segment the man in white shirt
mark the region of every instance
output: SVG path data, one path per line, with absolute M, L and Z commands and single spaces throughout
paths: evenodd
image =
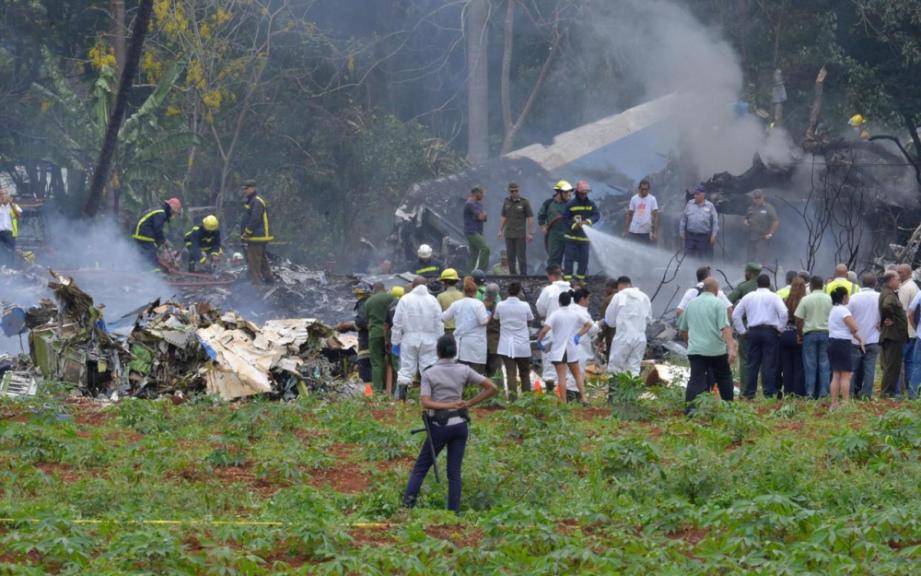
M 862 287 L 858 293 L 850 297 L 848 308 L 858 327 L 858 333 L 864 342 L 864 346 L 862 351 L 856 339 L 852 338 L 852 357 L 853 375 L 850 392 L 852 397 L 871 398 L 873 390 L 876 362 L 880 352 L 879 340 L 880 336 L 879 327 L 880 322 L 879 303 L 879 293 L 875 290 L 877 283 L 876 274 L 866 273 L 861 280 Z
M 745 335 L 748 348 L 747 361 L 748 380 L 742 394 L 745 399 L 753 399 L 756 394 L 759 370 L 762 377 L 762 390 L 765 397 L 774 397 L 777 393 L 776 380 L 780 333 L 787 323 L 788 312 L 783 300 L 771 290 L 770 277 L 762 273 L 756 280 L 756 290 L 748 294 L 739 301 L 732 314 L 733 324 L 737 332 Z
M 572 290 L 570 282 L 563 280 L 561 267 L 557 264 L 549 264 L 546 269 L 547 280 L 552 283 L 543 288 L 535 305 L 538 315 L 544 321 L 555 311 L 559 308 L 559 293 Z M 553 336 L 552 330 L 546 336 L 542 356 L 542 377 L 544 381 L 546 391 L 552 391 L 555 384 L 556 370 L 548 356 Z
M 628 372 L 636 377 L 640 374 L 641 364 L 646 348 L 646 327 L 652 318 L 650 301 L 647 295 L 633 286 L 630 277 L 623 276 L 617 279 L 618 290 L 605 312 L 605 324 L 616 328 L 606 371 L 614 378 L 621 373 Z
M 655 243 L 657 236 L 658 214 L 658 205 L 655 196 L 650 194 L 651 183 L 645 179 L 640 182 L 637 193 L 631 198 L 628 208 L 623 236 L 636 241 L 647 243 Z
M 429 293 L 423 277 L 415 277 L 412 290 L 401 298 L 396 308 L 391 334 L 392 354 L 400 359 L 400 367 L 398 375 L 399 397 L 405 400 L 405 393 L 413 381 L 416 374 L 420 373 L 437 361 L 436 345 L 439 337 L 444 334 L 443 313 L 437 299 Z
M 710 266 L 702 266 L 696 270 L 697 285 L 689 289 L 684 294 L 676 309 L 676 316 L 680 318 L 689 303 L 695 298 L 704 292 L 704 281 L 711 276 L 711 270 Z M 732 304 L 721 289 L 717 292 L 717 298 L 724 304 L 727 310 L 727 320 L 731 320 L 732 308 Z

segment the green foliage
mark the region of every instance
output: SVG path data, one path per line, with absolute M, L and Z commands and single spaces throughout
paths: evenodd
M 664 389 L 634 401 L 654 414 L 652 422 L 608 418 L 602 410 L 561 405 L 554 397 L 531 397 L 497 410 L 475 410 L 463 466 L 462 515 L 446 513 L 445 454 L 439 456 L 441 484 L 428 475 L 415 511 L 400 510 L 401 494 L 422 438 L 408 433 L 418 425 L 418 410 L 368 400 L 216 403 L 195 399 L 177 406 L 167 402 L 127 400 L 102 410 L 49 398 L 0 400 L 1 491 L 16 496 L 0 501 L 0 517 L 14 520 L 0 530 L 3 573 L 123 574 L 280 573 L 338 574 L 345 570 L 369 574 L 444 572 L 462 574 L 658 573 L 667 574 L 759 573 L 904 573 L 921 555 L 921 503 L 915 487 L 921 468 L 916 457 L 921 407 L 911 403 L 879 415 L 876 403 L 856 403 L 830 413 L 817 403 L 803 400 L 724 403 L 704 394 L 692 418 L 661 405 Z
M 641 378 L 625 372 L 610 377 L 612 381 L 609 385 L 611 389 L 612 411 L 613 415 L 623 420 L 629 421 L 633 420 L 638 421 L 648 420 L 652 415 L 652 410 L 649 404 L 641 401 L 641 396 L 647 392 L 645 383 Z

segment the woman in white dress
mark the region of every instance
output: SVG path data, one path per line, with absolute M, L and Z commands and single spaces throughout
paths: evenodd
M 478 288 L 473 278 L 468 276 L 464 278 L 463 285 L 464 298 L 453 302 L 443 314 L 443 321 L 454 320 L 455 324 L 454 337 L 456 341 L 458 350 L 457 361 L 469 366 L 479 373 L 485 375 L 487 358 L 487 325 L 489 321 L 489 315 L 483 302 L 476 298 Z
M 548 331 L 552 330 L 554 335 L 548 357 L 555 367 L 557 375 L 557 382 L 565 382 L 568 367 L 574 378 L 582 402 L 586 401 L 583 376 L 579 366 L 579 361 L 582 354 L 580 347 L 581 338 L 592 328 L 592 323 L 577 306 L 571 306 L 573 293 L 568 291 L 560 293 L 559 298 L 560 308 L 548 317 L 537 337 L 539 348 L 543 349 L 542 339 Z M 567 401 L 567 395 L 562 395 L 562 401 Z

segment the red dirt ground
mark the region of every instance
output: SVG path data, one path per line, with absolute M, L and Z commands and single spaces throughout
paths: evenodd
M 483 538 L 482 532 L 478 529 L 464 531 L 462 526 L 441 524 L 429 526 L 424 529 L 428 537 L 449 541 L 457 547 L 471 547 L 479 545 Z
M 81 474 L 73 469 L 70 465 L 54 463 L 39 463 L 34 466 L 46 474 L 57 478 L 64 483 L 71 483 L 75 482 L 81 478 Z
M 309 471 L 309 484 L 318 488 L 329 486 L 338 493 L 352 494 L 364 491 L 369 485 L 368 475 L 356 464 L 346 464 L 339 464 L 334 468 L 322 468 Z
M 346 531 L 352 539 L 354 544 L 359 547 L 367 546 L 374 547 L 387 546 L 393 544 L 395 539 L 390 533 L 391 526 L 383 526 L 379 527 L 356 527 L 350 528 Z

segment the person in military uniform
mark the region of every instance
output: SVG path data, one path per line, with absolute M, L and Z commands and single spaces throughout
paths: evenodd
M 747 261 L 768 262 L 770 255 L 770 247 L 780 223 L 775 208 L 765 201 L 762 190 L 755 190 L 752 194 L 752 204 L 749 208 L 744 221 L 749 230 Z
M 387 291 L 382 283 L 375 283 L 372 289 L 372 294 L 365 303 L 365 308 L 368 324 L 369 341 L 368 346 L 372 376 L 372 383 L 375 390 L 379 392 L 385 391 L 386 358 L 387 354 L 385 331 L 388 310 L 395 299 L 393 295 Z
M 526 275 L 528 271 L 526 254 L 527 246 L 533 239 L 533 212 L 529 201 L 521 196 L 519 187 L 517 183 L 511 182 L 508 186 L 509 195 L 503 203 L 499 225 L 498 238 L 501 240 L 505 238 L 509 272 L 512 275 Z
M 736 286 L 732 292 L 728 296 L 730 302 L 734 307 L 747 294 L 757 289 L 757 280 L 762 268 L 760 264 L 752 262 L 746 265 L 744 274 L 745 280 Z M 747 390 L 748 375 L 747 364 L 747 343 L 744 335 L 738 335 L 738 352 L 739 372 L 741 385 L 740 390 Z

